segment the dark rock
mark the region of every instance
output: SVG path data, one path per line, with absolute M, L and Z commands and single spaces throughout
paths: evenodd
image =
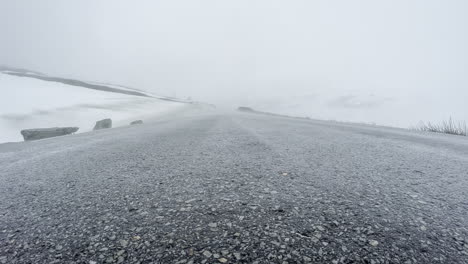
M 23 136 L 25 141 L 35 140 L 53 137 L 61 136 L 71 134 L 76 132 L 80 129 L 77 127 L 56 127 L 52 128 L 46 128 L 26 129 L 21 131 L 22 136 Z
M 112 120 L 110 119 L 102 119 L 104 120 L 97 121 L 95 127 L 94 126 L 93 130 L 97 130 L 102 129 L 112 128 Z
M 238 107 L 238 111 L 250 112 L 254 112 L 254 110 L 252 108 L 248 107 L 240 106 L 242 107 Z
M 130 125 L 136 125 L 143 124 L 143 121 L 141 120 L 137 120 L 132 122 L 131 121 Z

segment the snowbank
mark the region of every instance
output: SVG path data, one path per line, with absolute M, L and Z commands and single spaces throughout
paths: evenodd
M 162 100 L 155 98 L 128 95 L 94 90 L 55 82 L 43 81 L 38 79 L 9 75 L 0 72 L 0 142 L 23 141 L 19 130 L 30 128 L 74 126 L 80 127 L 79 132 L 91 131 L 96 121 L 105 118 L 111 118 L 115 126 L 127 125 L 132 121 L 138 119 L 145 119 L 153 116 L 165 114 L 186 106 L 186 104 Z

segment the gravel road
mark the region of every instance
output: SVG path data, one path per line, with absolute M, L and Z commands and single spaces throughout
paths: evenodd
M 464 137 L 413 132 L 397 129 L 238 113 L 210 113 L 178 116 L 132 126 L 24 143 L 0 144 L 0 263 L 296 263 L 468 263 L 468 140 Z

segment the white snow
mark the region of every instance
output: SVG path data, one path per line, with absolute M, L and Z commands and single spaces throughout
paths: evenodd
M 76 126 L 80 127 L 79 133 L 91 131 L 96 121 L 105 118 L 112 118 L 114 126 L 128 125 L 131 121 L 138 119 L 144 119 L 169 113 L 184 107 L 186 104 L 144 97 L 94 90 L 82 87 L 68 85 L 56 82 L 43 81 L 35 78 L 21 77 L 0 73 L 0 142 L 23 141 L 20 130 L 30 128 L 52 127 L 59 126 Z

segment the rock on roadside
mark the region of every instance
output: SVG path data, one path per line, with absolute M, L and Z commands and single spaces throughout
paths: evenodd
M 241 107 L 238 107 L 238 111 L 247 112 L 254 112 L 254 110 L 252 108 L 243 106 L 239 106 Z
M 66 135 L 74 133 L 78 131 L 80 129 L 77 127 L 55 127 L 51 128 L 44 128 L 26 129 L 21 131 L 21 133 L 25 141 L 37 140 L 41 139 L 54 137 Z
M 137 120 L 132 122 L 131 121 L 130 125 L 138 125 L 143 124 L 143 121 L 141 120 Z
M 108 118 L 109 119 L 104 119 L 96 122 L 95 126 L 94 126 L 93 130 L 97 130 L 102 129 L 112 128 L 112 120 Z

